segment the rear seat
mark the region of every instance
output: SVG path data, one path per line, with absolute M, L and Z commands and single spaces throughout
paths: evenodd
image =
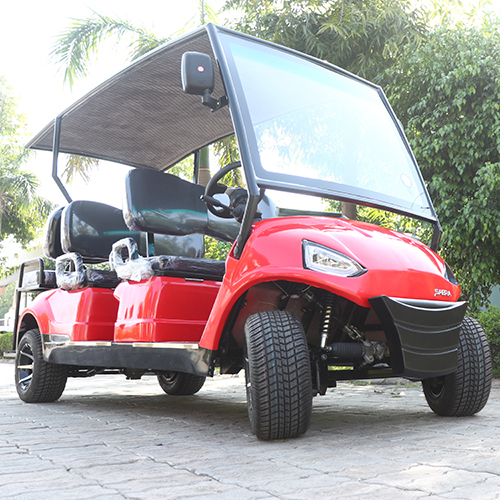
M 113 244 L 120 239 L 130 237 L 136 241 L 140 255 L 147 256 L 148 252 L 147 238 L 145 233 L 138 230 L 130 230 L 125 223 L 123 215 L 120 209 L 99 202 L 87 201 L 74 201 L 65 208 L 61 220 L 61 234 L 62 252 L 67 253 L 77 252 L 81 255 L 84 263 L 98 263 L 108 261 Z M 170 253 L 190 257 L 202 257 L 204 250 L 203 236 L 198 234 L 185 237 L 154 235 L 155 253 Z
M 121 240 L 129 242 L 124 246 L 135 244 L 131 265 L 137 271 L 140 257 L 142 267 L 139 276 L 171 276 L 195 279 L 221 281 L 225 272 L 225 262 L 202 258 L 204 253 L 204 233 L 231 242 L 238 234 L 239 224 L 233 220 L 211 219 L 200 197 L 204 188 L 169 174 L 143 169 L 135 169 L 128 172 L 126 184 L 126 207 L 123 211 L 102 203 L 79 200 L 54 210 L 47 221 L 44 251 L 46 256 L 56 260 L 57 272 L 45 271 L 43 281 L 46 287 L 59 287 L 68 290 L 91 286 L 109 288 L 115 288 L 121 279 L 126 279 L 127 271 L 119 276 L 113 271 L 85 269 L 84 264 L 102 263 L 108 261 L 114 243 Z M 38 283 L 39 276 L 35 273 L 25 278 L 31 283 Z M 155 257 L 150 257 L 153 244 Z M 123 266 L 124 262 L 119 262 L 115 267 Z

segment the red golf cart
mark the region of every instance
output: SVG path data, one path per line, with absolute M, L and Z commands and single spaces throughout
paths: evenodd
M 313 397 L 344 380 L 398 377 L 421 381 L 428 404 L 439 415 L 473 415 L 487 403 L 491 382 L 491 360 L 485 333 L 474 320 L 464 316 L 467 307 L 451 269 L 436 253 L 442 230 L 408 142 L 381 88 L 331 65 L 291 50 L 210 24 L 146 55 L 72 105 L 28 143 L 34 149 L 53 151 L 53 176 L 68 201 L 48 218 L 44 251 L 55 263 L 56 271 L 44 270 L 42 259 L 22 265 L 17 296 L 18 319 L 15 331 L 16 385 L 21 400 L 31 403 L 56 401 L 63 393 L 67 378 L 121 373 L 134 380 L 154 373 L 166 394 L 191 396 L 201 389 L 207 376 L 245 371 L 248 409 L 252 430 L 259 439 L 287 439 L 303 434 L 310 424 Z M 123 187 L 107 180 L 110 189 L 124 189 L 123 210 L 96 201 L 72 200 L 57 175 L 59 153 L 87 156 L 130 166 Z M 429 223 L 434 230 L 430 248 L 408 235 L 349 219 L 331 211 L 332 200 L 379 208 Z M 200 150 L 234 134 L 241 159 L 220 169 L 205 186 L 200 184 Z M 234 244 L 225 262 L 203 257 L 206 236 Z M 192 181 L 170 174 L 169 168 L 192 156 Z M 226 186 L 223 177 L 240 168 L 241 186 Z M 23 294 L 41 291 L 29 306 L 20 312 Z

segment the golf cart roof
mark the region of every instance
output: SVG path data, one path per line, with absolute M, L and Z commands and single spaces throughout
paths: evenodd
M 199 98 L 182 92 L 180 67 L 183 53 L 190 51 L 209 54 L 217 67 L 206 28 L 202 28 L 190 34 L 167 44 L 141 58 L 102 84 L 61 113 L 61 130 L 59 142 L 59 152 L 101 159 L 136 167 L 164 170 L 189 154 L 217 140 L 233 133 L 233 127 L 228 107 L 218 110 L 216 114 L 210 113 L 200 102 Z M 55 123 L 51 122 L 27 144 L 28 148 L 49 151 L 53 150 Z M 216 70 L 214 94 L 221 97 L 225 93 L 220 74 Z

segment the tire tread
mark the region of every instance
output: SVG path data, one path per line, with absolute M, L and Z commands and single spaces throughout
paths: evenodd
M 264 440 L 293 438 L 304 433 L 309 426 L 312 409 L 312 389 L 309 358 L 307 346 L 301 323 L 296 316 L 284 311 L 267 311 L 252 315 L 247 320 L 245 328 L 251 384 L 250 388 L 251 394 L 247 394 L 251 402 L 249 406 L 249 415 L 252 428 L 258 438 Z

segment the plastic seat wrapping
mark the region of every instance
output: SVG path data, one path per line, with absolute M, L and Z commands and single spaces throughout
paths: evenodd
M 179 277 L 210 280 L 217 281 L 222 281 L 225 271 L 225 262 L 211 259 L 195 259 L 172 256 L 158 256 L 152 259 L 152 268 L 155 275 Z
M 57 286 L 64 290 L 76 290 L 87 287 L 108 288 L 115 288 L 121 281 L 116 272 L 114 271 L 95 269 L 86 269 L 83 265 L 82 257 L 77 253 L 72 253 L 60 256 L 56 260 L 56 271 L 55 271 Z

